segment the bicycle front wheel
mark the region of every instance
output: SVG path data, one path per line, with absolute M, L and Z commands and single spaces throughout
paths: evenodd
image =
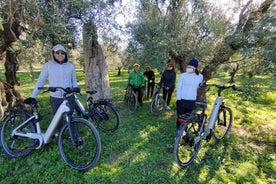
M 137 100 L 137 96 L 134 91 L 131 91 L 127 99 L 127 106 L 130 113 L 134 113 L 136 110 L 138 104 Z
M 213 130 L 213 136 L 216 142 L 217 141 L 224 139 L 228 134 L 232 126 L 232 121 L 233 119 L 232 114 L 232 110 L 228 107 L 222 106 L 219 111 L 217 120 Z
M 1 133 L 1 144 L 3 148 L 4 153 L 14 158 L 19 157 L 23 157 L 29 154 L 35 143 L 35 141 L 29 138 L 25 137 L 16 136 L 12 136 L 12 131 L 16 128 L 27 119 L 27 115 L 22 111 L 23 112 L 13 112 L 6 117 L 3 122 L 2 125 L 0 133 Z M 35 133 L 36 130 L 34 124 L 31 122 L 21 128 L 16 131 L 18 131 L 22 133 Z
M 200 124 L 196 121 L 191 120 L 187 120 L 184 125 L 183 123 L 177 132 L 176 139 L 175 137 L 174 152 L 174 158 L 176 163 L 182 168 L 184 168 L 190 165 L 196 157 L 201 147 L 201 139 L 196 140 L 196 139 L 200 133 L 198 132 L 200 128 Z
M 101 149 L 101 144 L 99 135 L 97 130 L 88 120 L 81 118 L 72 118 L 70 125 L 70 129 L 67 124 L 63 126 L 59 134 L 58 139 L 58 148 L 61 156 L 64 161 L 72 168 L 84 172 L 95 166 L 98 161 L 100 157 Z
M 165 109 L 164 107 L 165 103 L 164 98 L 161 96 L 157 94 L 153 99 L 150 105 L 150 112 L 154 115 L 160 115 Z
M 102 101 L 95 103 L 94 108 L 94 112 L 92 116 L 93 119 L 96 123 L 99 128 L 100 129 L 106 132 L 113 132 L 117 130 L 119 126 L 120 122 L 120 116 L 118 112 L 112 104 L 105 102 L 100 102 Z

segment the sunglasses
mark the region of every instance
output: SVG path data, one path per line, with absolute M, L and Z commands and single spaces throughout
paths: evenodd
M 60 55 L 58 54 L 65 55 L 65 52 L 60 51 L 56 51 L 55 54 Z

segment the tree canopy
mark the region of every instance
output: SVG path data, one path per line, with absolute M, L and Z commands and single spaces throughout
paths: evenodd
M 237 20 L 233 21 L 234 14 L 227 14 L 218 6 L 216 6 L 208 1 L 177 1 L 173 0 L 169 1 L 146 1 L 140 0 L 141 5 L 139 11 L 139 18 L 131 25 L 133 38 L 128 47 L 129 56 L 126 60 L 150 64 L 160 69 L 165 62 L 169 59 L 174 59 L 176 63 L 180 63 L 180 71 L 183 67 L 181 63 L 193 57 L 199 58 L 201 62 L 207 65 L 211 62 L 222 64 L 228 62 L 231 56 L 235 53 L 239 53 L 243 56 L 244 60 L 248 58 L 258 58 L 258 60 L 266 64 L 257 65 L 271 71 L 275 68 L 275 40 L 275 4 L 273 0 L 267 0 L 257 5 L 251 0 L 244 4 L 239 5 L 240 14 Z M 228 57 L 223 59 L 222 51 L 230 53 Z M 231 49 L 226 49 L 224 43 L 231 43 Z
M 131 2 L 130 12 L 125 6 L 125 1 L 113 0 L 90 1 L 82 0 L 49 0 L 45 1 L 25 0 L 5 0 L 0 2 L 0 60 L 5 60 L 5 68 L 6 82 L 12 86 L 20 84 L 16 77 L 16 73 L 22 63 L 32 69 L 33 63 L 42 62 L 47 58 L 48 51 L 54 44 L 59 43 L 66 45 L 69 49 L 80 48 L 84 46 L 81 42 L 83 35 L 90 35 L 89 39 L 94 39 L 104 44 L 105 50 L 115 54 L 119 50 L 118 43 L 126 37 L 131 38 L 125 51 L 121 51 L 119 55 L 123 60 L 122 65 L 129 68 L 135 61 L 145 66 L 149 65 L 162 71 L 165 64 L 170 58 L 176 63 L 181 72 L 190 58 L 197 57 L 201 62 L 200 66 L 206 80 L 210 79 L 214 71 L 221 65 L 235 65 L 234 69 L 229 67 L 233 75 L 239 69 L 247 66 L 246 71 L 252 74 L 259 72 L 273 72 L 275 68 L 275 0 L 262 0 L 260 4 L 256 4 L 257 0 L 249 0 L 244 4 L 240 1 L 232 1 L 237 3 L 234 12 L 240 12 L 237 21 L 233 21 L 234 14 L 227 12 L 209 1 L 197 0 L 182 1 L 178 0 L 138 0 Z M 134 11 L 135 18 L 125 25 L 126 29 L 115 20 L 120 15 L 128 16 Z M 25 53 L 31 52 L 40 53 L 36 58 Z M 84 30 L 83 25 L 89 28 Z M 120 68 L 121 64 L 115 64 Z

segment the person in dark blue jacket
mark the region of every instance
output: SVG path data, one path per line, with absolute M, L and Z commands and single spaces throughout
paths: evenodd
M 165 108 L 166 110 L 170 110 L 171 109 L 169 105 L 170 105 L 171 97 L 173 92 L 175 88 L 176 74 L 175 69 L 173 63 L 168 62 L 165 70 L 162 74 L 161 79 L 159 85 L 159 86 L 163 88 L 163 97 L 165 101 L 167 106 Z

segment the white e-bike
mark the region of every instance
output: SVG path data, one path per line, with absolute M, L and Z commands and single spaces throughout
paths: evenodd
M 101 149 L 101 143 L 98 131 L 88 120 L 78 117 L 72 117 L 66 96 L 72 95 L 76 92 L 79 92 L 79 89 L 75 89 L 58 87 L 50 87 L 48 88 L 39 88 L 46 90 L 43 92 L 52 92 L 59 91 L 63 93 L 63 100 L 45 132 L 42 132 L 40 126 L 40 119 L 37 102 L 35 98 L 28 98 L 24 100 L 24 104 L 28 104 L 31 108 L 29 110 L 18 108 L 11 109 L 3 121 L 0 131 L 1 144 L 3 148 L 4 153 L 13 158 L 23 157 L 29 154 L 32 149 L 39 149 L 44 145 L 50 142 L 56 131 L 57 126 L 60 122 L 64 124 L 59 133 L 57 142 L 59 151 L 62 158 L 71 168 L 81 171 L 86 171 L 95 166 L 100 157 Z

